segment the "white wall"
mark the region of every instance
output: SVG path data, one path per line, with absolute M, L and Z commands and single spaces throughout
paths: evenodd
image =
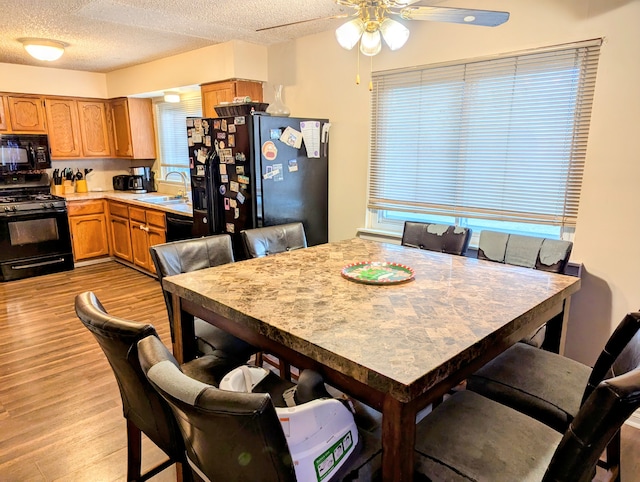
M 599 66 L 581 205 L 572 260 L 583 261 L 585 270 L 581 291 L 573 298 L 568 336 L 567 354 L 586 363 L 592 363 L 612 330 L 626 313 L 640 308 L 640 257 L 636 252 L 634 240 L 640 235 L 640 223 L 635 222 L 640 206 L 636 185 L 640 175 L 640 151 L 632 144 L 640 126 L 640 34 L 637 24 L 640 15 L 640 0 L 513 0 L 509 2 L 484 0 L 481 8 L 511 11 L 510 21 L 501 27 L 491 28 L 413 21 L 405 22 L 412 32 L 408 42 L 400 51 L 391 52 L 385 47 L 380 55 L 373 58 L 373 69 L 377 71 L 516 51 L 601 37 L 605 38 Z M 332 122 L 330 157 L 330 239 L 336 240 L 355 236 L 357 229 L 365 225 L 369 135 L 368 59 L 361 58 L 361 86 L 354 85 L 357 53 L 340 49 L 332 31 L 269 47 L 269 78 L 271 82 L 285 84 L 284 99 L 294 116 L 329 117 Z M 477 2 L 458 0 L 441 5 L 478 8 Z

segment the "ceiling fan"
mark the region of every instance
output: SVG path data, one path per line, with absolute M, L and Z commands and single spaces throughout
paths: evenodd
M 389 17 L 396 16 L 406 20 L 422 20 L 475 25 L 480 26 L 494 27 L 505 23 L 509 18 L 509 12 L 446 7 L 413 5 L 422 0 L 333 0 L 336 4 L 353 9 L 354 14 L 344 14 L 327 17 L 330 19 L 356 17 L 341 26 L 336 30 L 336 37 L 340 45 L 349 51 L 360 42 L 360 52 L 368 56 L 375 56 L 382 50 L 382 38 L 391 50 L 397 50 L 405 44 L 409 36 L 409 30 L 401 23 Z M 317 18 L 260 29 L 265 30 L 318 20 Z

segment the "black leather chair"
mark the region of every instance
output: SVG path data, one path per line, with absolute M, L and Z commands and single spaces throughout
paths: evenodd
M 564 432 L 579 413 L 596 386 L 610 377 L 623 375 L 635 369 L 640 359 L 640 313 L 632 313 L 625 316 L 607 342 L 593 369 L 574 360 L 521 343 L 515 344 L 478 371 L 467 380 L 467 389 L 509 406 L 538 420 L 559 432 Z M 619 466 L 619 453 L 620 439 L 617 433 L 607 451 L 607 466 Z
M 171 406 L 185 442 L 188 463 L 196 475 L 204 480 L 218 481 L 296 481 L 295 471 L 285 436 L 275 408 L 277 401 L 284 407 L 281 392 L 283 385 L 281 380 L 270 386 L 270 393 L 248 393 L 221 390 L 192 378 L 182 371 L 172 355 L 156 337 L 147 337 L 138 343 L 138 354 L 143 371 L 151 383 Z M 302 403 L 328 396 L 321 379 L 313 372 L 303 370 L 296 394 L 302 398 L 296 401 Z M 340 472 L 350 474 L 348 480 L 354 480 L 359 473 L 373 456 L 368 452 L 365 457 L 354 456 Z M 307 379 L 303 379 L 306 373 L 313 374 Z
M 292 250 L 306 248 L 307 244 L 304 228 L 302 223 L 291 223 L 287 224 L 251 229 L 241 231 L 241 235 L 245 248 L 246 253 L 249 258 L 257 258 Z
M 401 245 L 406 246 L 457 255 L 464 255 L 468 247 L 472 232 L 472 229 L 449 225 L 405 221 Z
M 174 463 L 184 464 L 185 460 L 184 447 L 179 430 L 169 407 L 149 383 L 140 367 L 137 351 L 138 340 L 152 336 L 161 343 L 153 326 L 126 320 L 109 315 L 100 302 L 92 292 L 85 292 L 75 297 L 75 309 L 78 317 L 95 338 L 106 356 L 117 380 L 121 395 L 124 415 L 127 426 L 127 480 L 146 480 Z M 185 364 L 181 367 L 184 372 L 193 378 L 212 385 L 217 385 L 224 375 L 237 365 L 230 359 L 225 358 L 223 353 L 219 352 L 215 355 L 204 357 Z M 152 469 L 145 474 L 141 475 L 141 433 L 143 433 L 169 456 L 169 460 Z M 186 480 L 190 480 L 190 472 L 188 471 Z M 179 472 L 185 467 L 179 467 Z
M 160 244 L 150 247 L 150 252 L 161 285 L 164 277 L 198 270 L 234 262 L 231 239 L 229 235 L 224 234 Z M 194 318 L 194 327 L 198 351 L 204 354 L 210 354 L 217 350 L 221 350 L 243 362 L 258 351 L 254 347 L 201 319 Z M 174 337 L 173 328 L 173 303 L 171 294 L 163 289 L 163 293 L 170 322 L 172 341 Z
M 513 409 L 468 390 L 456 393 L 440 405 L 418 424 L 416 436 L 416 471 L 430 480 L 465 481 L 474 480 L 499 481 L 517 481 L 532 480 L 550 482 L 566 481 L 585 482 L 592 480 L 599 456 L 622 425 L 640 405 L 640 370 L 636 370 L 602 382 L 592 391 L 567 429 L 561 433 Z
M 556 273 L 563 273 L 570 257 L 573 246 L 572 242 L 553 239 L 519 235 L 483 230 L 480 234 L 478 252 L 478 259 L 531 268 Z M 546 323 L 522 341 L 533 346 L 542 347 L 546 334 Z

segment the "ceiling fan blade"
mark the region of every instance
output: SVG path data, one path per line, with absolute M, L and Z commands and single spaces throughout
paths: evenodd
M 320 17 L 309 19 L 293 22 L 278 25 L 274 26 L 257 29 L 256 32 L 264 31 L 296 25 L 320 20 L 325 20 L 346 18 L 354 14 L 348 14 L 344 13 L 346 14 L 342 14 L 326 17 Z
M 505 23 L 509 18 L 509 12 L 468 9 L 431 6 L 408 6 L 399 11 L 402 18 L 410 20 L 423 20 L 464 24 L 493 27 Z

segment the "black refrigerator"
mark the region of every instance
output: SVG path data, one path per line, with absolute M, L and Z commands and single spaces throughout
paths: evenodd
M 187 130 L 193 201 L 194 235 L 201 236 L 212 234 L 228 233 L 232 235 L 236 256 L 241 259 L 244 253 L 239 238 L 240 230 L 297 222 L 303 223 L 309 246 L 326 243 L 328 239 L 328 132 L 330 125 L 327 119 L 294 118 L 259 115 L 241 115 L 221 118 L 187 118 Z

